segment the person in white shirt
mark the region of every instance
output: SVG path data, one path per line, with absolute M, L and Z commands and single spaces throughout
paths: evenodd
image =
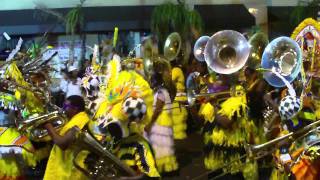
M 65 98 L 69 98 L 67 97 L 74 95 L 82 96 L 81 85 L 81 79 L 77 77 L 78 73 L 78 69 L 76 67 L 72 66 L 68 68 L 69 72 L 69 77 L 67 81 L 68 82 L 63 82 L 62 80 L 60 86 L 62 90 L 66 95 Z

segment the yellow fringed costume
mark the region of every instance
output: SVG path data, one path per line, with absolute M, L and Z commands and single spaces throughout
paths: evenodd
M 182 70 L 178 67 L 174 67 L 172 70 L 172 80 L 175 84 L 177 91 L 177 93 L 173 103 L 172 104 L 172 109 L 173 129 L 174 139 L 184 139 L 188 136 L 186 134 L 187 126 L 186 122 L 187 118 L 187 111 L 185 107 L 179 104 L 182 102 L 184 102 L 187 100 L 185 90 L 185 84 L 184 86 L 185 80 L 184 75 Z
M 200 115 L 202 115 L 206 121 L 203 131 L 204 131 L 205 155 L 204 163 L 206 168 L 211 170 L 218 169 L 224 165 L 232 161 L 234 162 L 222 170 L 227 171 L 232 174 L 241 171 L 246 179 L 252 179 L 257 178 L 257 167 L 255 163 L 248 162 L 244 159 L 240 160 L 239 158 L 245 153 L 244 145 L 250 142 L 255 129 L 254 123 L 248 119 L 247 112 L 247 104 L 245 92 L 242 86 L 237 86 L 232 91 L 234 95 L 222 103 L 218 111 L 219 112 L 214 112 L 214 107 L 210 104 L 203 105 L 200 109 Z M 215 113 L 219 113 L 220 115 L 228 117 L 229 120 L 235 121 L 230 129 L 224 129 L 214 121 Z
M 118 158 L 122 160 L 123 162 L 131 167 L 136 170 L 145 174 L 150 177 L 160 177 L 160 175 L 158 171 L 157 170 L 155 162 L 150 145 L 146 139 L 140 135 L 138 134 L 132 134 L 128 137 L 124 138 L 120 141 L 118 146 L 119 150 L 116 154 Z
M 160 95 L 163 95 L 163 100 L 165 104 L 160 114 L 153 125 L 150 133 L 149 140 L 155 153 L 156 162 L 159 173 L 165 173 L 172 172 L 178 169 L 178 164 L 175 155 L 174 148 L 173 131 L 172 127 L 173 123 L 171 111 L 171 102 L 169 94 L 167 90 L 161 87 L 155 94 L 154 103 L 154 107 Z
M 119 68 L 120 64 L 117 65 L 116 60 L 109 61 L 108 67 L 110 73 L 108 78 L 105 93 L 106 96 L 104 101 L 100 105 L 95 115 L 94 120 L 96 120 L 104 116 L 109 116 L 107 117 L 115 120 L 124 121 L 123 123 L 127 123 L 127 117 L 122 111 L 122 103 L 130 96 L 142 98 L 147 107 L 147 112 L 140 125 L 133 131 L 138 131 L 141 135 L 143 132 L 144 125 L 148 124 L 151 120 L 152 114 L 153 92 L 149 85 L 142 76 L 133 71 L 122 71 L 120 72 Z
M 50 145 L 43 148 L 35 150 L 32 144 L 26 136 L 20 133 L 14 125 L 14 111 L 17 111 L 17 101 L 14 95 L 9 94 L 0 92 L 0 103 L 1 108 L 5 110 L 0 112 L 1 113 L 0 118 L 1 116 L 0 123 L 0 147 L 8 145 L 13 146 L 22 146 L 23 148 L 21 152 L 23 156 L 18 155 L 14 156 L 0 158 L 0 179 L 19 179 L 24 177 L 19 166 L 24 166 L 35 167 L 37 162 L 44 158 L 48 156 Z
M 35 151 L 33 146 L 26 136 L 21 135 L 17 130 L 16 128 L 12 127 L 0 127 L 0 148 L 2 144 L 3 145 L 13 145 L 22 146 L 26 149 L 22 149 L 22 159 L 17 158 L 16 156 L 8 157 L 4 157 L 0 158 L 0 179 L 19 179 L 23 178 L 23 174 L 21 174 L 20 164 L 17 162 L 20 161 L 25 165 L 32 167 L 35 167 L 37 162 L 37 157 L 36 159 Z
M 71 145 L 65 150 L 60 149 L 57 145 L 54 145 L 51 151 L 47 165 L 44 177 L 44 180 L 70 179 L 86 179 L 85 175 L 80 172 L 82 171 L 80 171 L 74 167 L 73 163 L 75 148 L 77 148 L 72 145 Z M 73 127 L 76 126 L 80 129 L 83 129 L 85 125 L 89 122 L 89 118 L 87 114 L 84 112 L 80 112 L 73 117 L 61 130 L 59 134 L 63 136 L 65 133 Z M 84 157 L 87 154 L 83 154 Z
M 120 71 L 120 64 L 117 60 L 113 60 L 108 63 L 106 83 L 102 89 L 105 96 L 96 113 L 94 119 L 96 126 L 99 124 L 108 124 L 108 122 L 115 121 L 120 122 L 123 132 L 126 132 L 122 140 L 119 142 L 119 151 L 115 154 L 129 166 L 137 168 L 134 169 L 151 177 L 159 177 L 159 174 L 155 167 L 155 161 L 150 148 L 146 141 L 141 137 L 144 130 L 144 126 L 150 123 L 153 112 L 153 92 L 148 83 L 143 77 L 134 71 Z M 147 112 L 141 122 L 137 123 L 131 123 L 129 128 L 128 125 L 128 118 L 122 110 L 122 103 L 129 97 L 135 97 L 142 98 L 147 107 Z M 123 159 L 123 154 L 125 154 L 128 153 L 134 156 L 134 160 Z M 140 154 L 142 150 L 145 154 Z M 125 136 L 129 134 L 129 138 Z

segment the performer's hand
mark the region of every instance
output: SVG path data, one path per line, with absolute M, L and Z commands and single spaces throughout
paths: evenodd
M 44 129 L 45 127 L 48 131 L 48 129 L 53 129 L 54 128 L 52 124 L 49 122 L 44 124 Z
M 4 82 L 0 82 L 0 90 L 4 90 L 8 89 L 8 84 Z
M 148 123 L 150 124 L 146 125 L 144 129 L 148 136 L 149 136 L 150 132 L 151 132 L 152 124 L 153 123 Z

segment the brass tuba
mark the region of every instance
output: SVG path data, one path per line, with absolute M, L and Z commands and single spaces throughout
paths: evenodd
M 248 61 L 248 66 L 254 69 L 256 69 L 259 67 L 260 67 L 262 55 L 264 51 L 264 50 L 269 43 L 267 36 L 263 33 L 261 32 L 257 32 L 259 33 L 255 33 L 249 40 L 249 44 L 251 45 L 251 52 Z
M 205 61 L 204 52 L 205 48 L 207 43 L 210 38 L 209 36 L 201 36 L 196 42 L 194 46 L 193 52 L 196 59 L 201 62 Z
M 144 41 L 142 45 L 143 59 L 143 65 L 145 76 L 149 80 L 153 71 L 153 57 L 155 56 L 157 52 L 155 52 L 153 45 L 152 39 L 150 38 L 148 38 L 148 39 Z
M 49 111 L 45 114 L 34 114 L 30 116 L 26 119 L 16 119 L 16 123 L 18 130 L 23 132 L 27 134 L 30 139 L 34 141 L 47 141 L 51 140 L 51 138 L 48 134 L 47 130 L 45 128 L 41 127 L 42 125 L 49 122 L 53 125 L 55 129 L 60 130 L 68 121 L 67 117 L 66 117 L 61 109 L 55 105 L 51 104 L 50 99 L 50 94 L 47 93 L 48 91 L 36 87 L 31 84 L 28 84 L 29 86 L 20 85 L 14 81 L 8 80 L 3 81 L 9 84 L 9 88 L 15 89 L 16 88 L 20 88 L 33 93 L 39 97 L 44 98 L 45 103 L 43 104 L 47 104 L 47 109 L 45 110 Z
M 28 134 L 30 139 L 34 141 L 47 141 L 51 139 L 48 135 L 48 133 L 46 129 L 42 127 L 41 126 L 46 123 L 51 122 L 55 129 L 60 130 L 68 121 L 67 117 L 62 113 L 58 111 L 54 111 L 47 114 L 41 115 L 37 115 L 33 117 L 27 118 L 29 119 L 20 120 L 16 121 L 17 126 L 19 131 L 22 131 L 27 133 Z
M 79 130 L 77 135 L 76 144 L 79 149 L 78 150 L 73 161 L 74 165 L 87 176 L 91 179 L 119 179 L 122 177 L 130 177 L 132 178 L 140 176 L 131 168 L 125 164 L 118 158 L 112 154 L 109 150 L 101 145 L 96 139 L 87 132 Z M 86 150 L 94 154 L 98 158 L 94 161 L 93 168 L 95 168 L 90 170 L 86 167 L 77 162 L 77 157 L 82 151 Z
M 181 47 L 182 42 L 181 37 L 178 32 L 172 32 L 167 38 L 164 45 L 164 56 L 167 60 L 171 61 L 173 60 L 179 55 Z
M 214 34 L 208 41 L 205 48 L 204 52 L 205 60 L 209 68 L 217 73 L 222 74 L 231 74 L 238 71 L 245 65 L 250 53 L 250 46 L 248 42 L 244 36 L 240 33 L 235 31 L 229 30 L 223 30 L 225 31 L 220 31 Z
M 263 53 L 261 65 L 262 69 L 272 70 L 276 71 L 286 79 L 290 83 L 297 77 L 301 69 L 302 63 L 302 51 L 300 47 L 297 42 L 288 37 L 278 37 L 269 43 L 265 49 Z M 264 78 L 271 86 L 278 87 L 282 87 L 286 84 L 278 77 L 273 73 L 267 70 L 264 74 Z

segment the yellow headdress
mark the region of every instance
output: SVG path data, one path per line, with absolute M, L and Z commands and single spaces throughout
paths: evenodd
M 133 71 L 123 71 L 119 72 L 120 63 L 115 60 L 113 60 L 108 63 L 108 74 L 105 92 L 105 99 L 103 103 L 101 103 L 95 115 L 94 119 L 98 119 L 102 116 L 107 116 L 117 120 L 123 121 L 127 121 L 127 117 L 125 115 L 122 111 L 122 103 L 129 97 L 138 97 L 143 99 L 147 107 L 147 111 L 146 115 L 142 121 L 143 124 L 146 124 L 150 122 L 152 114 L 153 92 L 149 85 L 149 83 L 145 81 L 143 77 Z

